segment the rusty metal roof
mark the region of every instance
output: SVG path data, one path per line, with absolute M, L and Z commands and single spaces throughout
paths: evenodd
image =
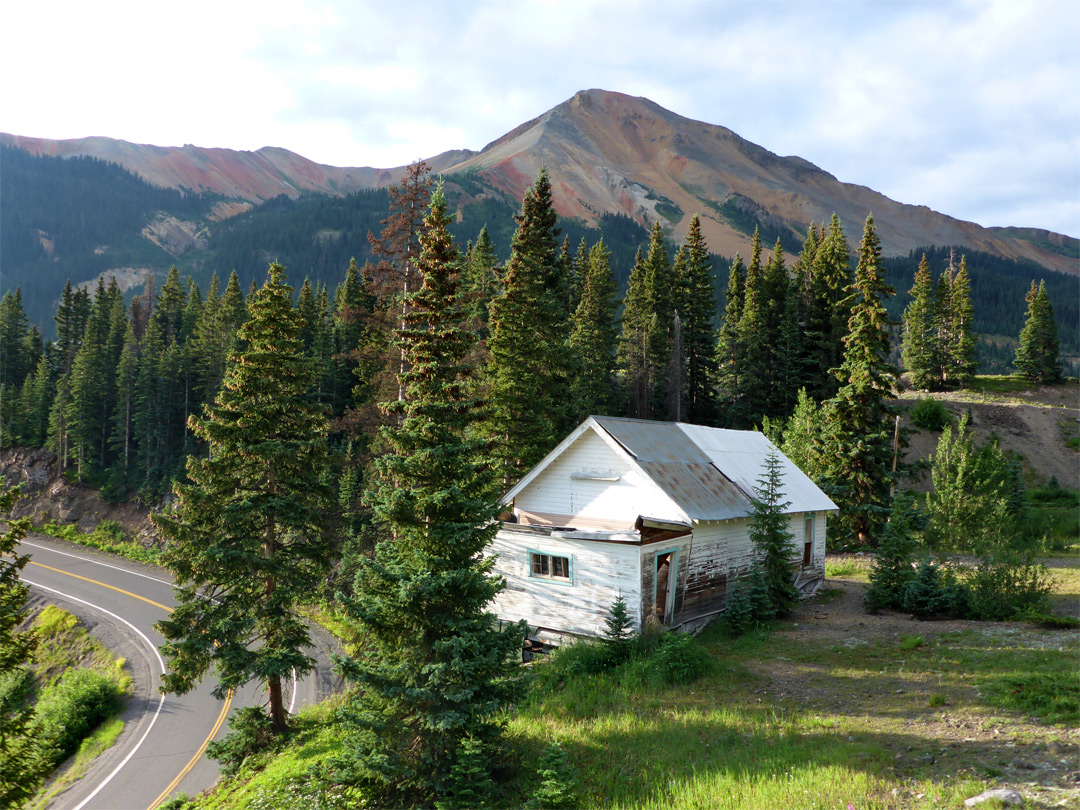
M 762 434 L 755 431 L 726 430 L 686 424 L 610 417 L 592 417 L 596 423 L 628 452 L 646 474 L 694 520 L 720 520 L 743 517 L 751 513 L 754 488 L 763 471 L 765 459 L 771 449 L 779 455 L 783 472 L 783 499 L 790 502 L 787 512 L 830 511 L 836 509 L 836 505 Z

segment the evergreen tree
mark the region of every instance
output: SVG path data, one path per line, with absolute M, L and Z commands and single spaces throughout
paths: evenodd
M 489 306 L 499 292 L 498 261 L 493 242 L 485 225 L 478 234 L 476 243 L 469 252 L 463 272 L 463 289 L 470 325 L 482 342 L 488 338 Z
M 323 521 L 330 494 L 320 480 L 326 455 L 326 419 L 307 397 L 311 375 L 300 342 L 301 325 L 280 265 L 272 264 L 266 282 L 250 302 L 251 317 L 241 330 L 246 350 L 230 357 L 222 390 L 202 419 L 191 418 L 192 431 L 210 446 L 209 458 L 188 457 L 187 470 L 191 483 L 176 485 L 176 511 L 153 516 L 167 542 L 163 560 L 176 577 L 177 609 L 157 626 L 167 641 L 162 648 L 170 663 L 163 688 L 181 694 L 191 690 L 213 666 L 218 676 L 217 697 L 254 679 L 264 683 L 274 730 L 283 731 L 288 723 L 281 683 L 293 671 L 302 674 L 312 670 L 315 661 L 304 652 L 310 643 L 307 627 L 297 608 L 308 600 L 329 569 L 330 541 Z
M 24 518 L 7 522 L 6 531 L 0 532 L 0 685 L 5 687 L 0 697 L 0 806 L 17 807 L 34 795 L 39 779 L 43 776 L 41 764 L 42 760 L 31 733 L 32 707 L 23 706 L 20 691 L 11 687 L 30 661 L 36 645 L 34 633 L 19 628 L 26 618 L 26 604 L 30 590 L 20 579 L 20 573 L 30 560 L 29 555 L 18 555 L 16 547 L 30 530 L 30 519 Z M 19 488 L 0 491 L 0 517 L 9 514 L 19 493 Z
M 970 383 L 977 366 L 975 354 L 976 340 L 973 330 L 974 312 L 971 297 L 970 279 L 966 264 L 966 258 L 962 255 L 958 270 L 952 277 L 949 295 L 950 340 L 943 350 L 944 359 L 949 370 L 949 378 L 954 385 L 962 387 Z
M 730 267 L 725 297 L 725 308 L 722 324 L 718 333 L 716 352 L 717 384 L 722 401 L 723 421 L 729 428 L 741 423 L 742 402 L 739 398 L 741 392 L 740 373 L 745 363 L 738 338 L 738 326 L 741 318 L 745 285 L 745 269 L 740 255 L 736 256 Z
M 838 389 L 837 379 L 831 372 L 840 366 L 845 354 L 845 338 L 848 332 L 848 318 L 852 304 L 848 299 L 852 279 L 850 250 L 838 216 L 833 213 L 828 229 L 819 232 L 813 266 L 811 311 L 809 315 L 811 348 L 808 353 L 808 365 L 806 376 L 808 391 L 812 397 L 820 401 L 833 396 Z
M 506 484 L 516 480 L 533 466 L 573 427 L 570 387 L 572 377 L 568 342 L 570 326 L 566 307 L 566 280 L 559 256 L 557 218 L 552 204 L 550 183 L 546 170 L 542 169 L 533 186 L 526 192 L 504 277 L 504 293 L 490 304 L 489 360 L 487 370 L 491 410 L 485 429 L 496 450 L 503 479 Z
M 618 347 L 618 363 L 623 374 L 627 391 L 628 411 L 630 418 L 649 418 L 651 414 L 651 379 L 648 358 L 648 339 L 650 320 L 646 266 L 642 253 L 638 250 L 630 273 L 621 321 L 621 334 Z
M 590 414 L 614 415 L 618 404 L 615 376 L 615 352 L 618 334 L 615 320 L 616 300 L 616 282 L 610 266 L 610 255 L 601 238 L 588 253 L 588 269 L 584 278 L 580 301 L 574 315 L 570 343 L 578 358 L 579 369 L 573 380 L 572 390 L 575 412 L 574 421 L 580 421 Z
M 669 369 L 671 365 L 675 299 L 675 280 L 661 226 L 657 221 L 651 231 L 648 249 L 645 260 L 645 283 L 647 307 L 646 333 L 647 359 L 649 370 L 651 409 L 652 414 L 665 414 L 669 388 Z
M 343 780 L 358 786 L 365 801 L 382 806 L 427 805 L 436 797 L 459 792 L 454 767 L 462 762 L 468 739 L 492 747 L 502 732 L 500 713 L 516 693 L 514 654 L 520 649 L 522 627 L 501 631 L 486 606 L 501 587 L 483 553 L 497 529 L 498 505 L 494 477 L 482 457 L 482 445 L 471 429 L 478 415 L 466 362 L 473 338 L 467 331 L 459 288 L 458 258 L 449 234 L 445 198 L 438 188 L 420 234 L 421 252 L 417 262 L 424 285 L 409 294 L 405 325 L 398 335 L 408 369 L 403 376 L 404 398 L 384 406 L 399 422 L 380 431 L 387 452 L 376 460 L 376 485 L 371 497 L 372 508 L 385 533 L 372 560 L 365 560 L 357 576 L 357 598 L 346 600 L 347 610 L 364 626 L 368 641 L 364 656 L 342 661 L 342 673 L 362 687 L 341 715 L 352 733 L 338 768 Z
M 794 536 L 790 529 L 790 518 L 786 511 L 791 504 L 783 500 L 781 461 L 775 450 L 770 449 L 754 491 L 753 506 L 748 533 L 753 543 L 765 576 L 770 601 L 778 616 L 789 615 L 801 597 L 794 583 Z
M 886 284 L 880 261 L 881 248 L 871 214 L 866 221 L 854 281 L 849 289 L 851 308 L 843 362 L 837 372 L 842 388 L 827 404 L 827 431 L 823 456 L 833 464 L 826 474 L 827 490 L 840 508 L 836 521 L 841 530 L 860 545 L 869 545 L 888 514 L 890 486 L 895 477 L 891 471 L 893 427 L 888 399 L 894 395 L 896 371 L 890 363 L 889 321 L 884 302 L 894 291 Z
M 1043 280 L 1036 289 L 1034 280 L 1026 297 L 1028 306 L 1026 320 L 1019 337 L 1019 343 L 1014 364 L 1018 371 L 1030 381 L 1046 384 L 1061 382 L 1062 375 L 1059 353 L 1059 339 L 1053 311 Z
M 928 263 L 924 252 L 914 279 L 914 284 L 910 291 L 911 300 L 903 315 L 902 359 L 910 377 L 912 387 L 921 390 L 935 390 L 939 382 L 939 373 L 937 359 L 939 355 L 935 314 L 935 301 L 934 286 Z
M 691 219 L 684 247 L 684 263 L 678 276 L 680 283 L 680 301 L 678 309 L 682 322 L 682 345 L 686 369 L 686 420 L 693 424 L 712 425 L 716 419 L 716 361 L 715 357 L 716 335 L 716 300 L 713 274 L 707 245 L 701 231 L 700 218 L 695 214 Z
M 731 415 L 733 424 L 741 428 L 748 428 L 760 423 L 762 416 L 767 413 L 768 399 L 771 386 L 772 362 L 768 331 L 769 305 L 761 261 L 761 244 L 755 229 L 751 260 L 747 271 L 737 335 L 738 353 L 743 363 L 738 375 L 738 389 L 734 398 L 738 405 L 738 410 Z

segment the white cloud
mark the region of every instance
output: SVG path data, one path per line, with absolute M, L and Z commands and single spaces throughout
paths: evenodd
M 1080 234 L 1080 185 L 1078 178 L 1080 4 L 1067 0 L 981 0 L 805 3 L 788 0 L 654 2 L 602 0 L 546 0 L 540 3 L 456 2 L 413 4 L 344 0 L 192 2 L 174 6 L 128 2 L 76 3 L 51 3 L 48 20 L 24 3 L 7 10 L 0 40 L 0 66 L 5 74 L 0 130 L 59 139 L 97 134 L 165 145 L 185 142 L 245 149 L 274 144 L 335 165 L 397 165 L 454 148 L 477 148 L 590 86 L 643 95 L 684 116 L 720 124 L 779 154 L 799 154 L 844 180 L 984 224 L 1029 224 Z

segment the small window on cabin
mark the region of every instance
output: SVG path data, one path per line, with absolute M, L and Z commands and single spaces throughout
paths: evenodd
M 808 566 L 812 565 L 813 553 L 814 527 L 814 519 L 813 515 L 806 515 L 804 525 L 804 537 L 803 566 Z
M 530 569 L 532 577 L 566 581 L 571 581 L 571 571 L 570 558 L 566 557 L 535 552 L 529 552 L 530 560 Z

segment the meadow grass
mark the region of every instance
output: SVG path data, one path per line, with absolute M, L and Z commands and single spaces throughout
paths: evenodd
M 853 619 L 851 637 L 808 643 L 795 618 L 733 638 L 719 625 L 709 627 L 693 641 L 714 661 L 703 677 L 684 685 L 664 685 L 649 677 L 639 660 L 593 674 L 573 665 L 576 658 L 538 660 L 528 667 L 528 695 L 506 715 L 506 760 L 495 764 L 500 793 L 494 807 L 525 807 L 541 785 L 536 765 L 552 743 L 559 743 L 570 759 L 575 807 L 650 810 L 665 808 L 724 808 L 728 810 L 772 810 L 776 808 L 959 808 L 965 799 L 999 783 L 1013 759 L 1045 758 L 1080 725 L 1080 691 L 1074 663 L 1080 658 L 1080 636 L 1076 632 L 1042 631 L 1025 625 L 970 622 L 962 631 L 940 631 L 930 622 L 916 632 L 858 638 L 860 621 Z M 324 810 L 358 802 L 327 782 L 328 763 L 345 742 L 330 703 L 302 713 L 295 734 L 282 753 L 246 768 L 192 805 L 217 810 Z M 1080 589 L 1077 569 L 1054 567 L 1069 588 Z M 1013 781 L 1030 779 L 1031 770 L 1011 774 Z

